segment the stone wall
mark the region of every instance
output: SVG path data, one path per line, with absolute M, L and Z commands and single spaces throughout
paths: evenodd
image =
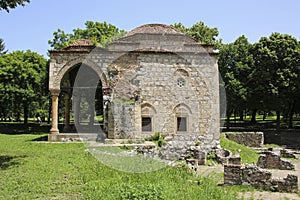
M 197 162 L 198 165 L 203 165 L 206 161 L 206 155 L 211 152 L 212 148 L 219 145 L 215 142 L 217 141 L 210 142 L 206 140 L 201 137 L 194 135 L 175 135 L 174 137 L 170 136 L 166 137 L 166 144 L 159 148 L 150 147 L 144 146 L 146 147 L 138 147 L 137 152 L 142 154 L 146 156 L 168 160 L 185 160 L 188 162 Z M 197 145 L 200 140 L 203 145 L 197 146 Z
M 240 144 L 251 147 L 255 147 L 258 148 L 263 147 L 264 141 L 264 136 L 263 132 L 239 132 L 235 133 L 225 133 L 226 138 L 227 138 Z
M 224 184 L 229 185 L 236 185 L 247 184 L 251 185 L 256 188 L 258 188 L 269 191 L 277 192 L 281 192 L 298 193 L 298 177 L 294 175 L 289 174 L 287 177 L 282 179 L 278 178 L 272 178 L 271 172 L 264 170 L 260 168 L 255 165 L 224 165 Z
M 267 151 L 266 152 L 262 152 L 264 153 L 259 157 L 257 165 L 262 168 L 274 169 L 287 170 L 294 170 L 295 168 L 294 164 L 291 161 L 282 159 L 281 160 L 280 156 L 273 152 Z
M 184 159 L 190 156 L 198 157 L 207 153 L 218 144 L 220 135 L 219 104 L 219 78 L 217 58 L 217 54 L 212 45 L 202 45 L 181 33 L 167 33 L 166 30 L 174 30 L 170 26 L 152 25 L 138 33 L 134 31 L 124 37 L 112 42 L 107 48 L 96 48 L 89 43 L 65 48 L 58 51 L 54 50 L 50 52 L 50 73 L 49 90 L 60 91 L 62 81 L 72 88 L 70 76 L 74 76 L 70 72 L 74 67 L 83 64 L 98 76 L 102 84 L 104 107 L 104 127 L 110 139 L 120 139 L 124 138 L 131 139 L 147 138 L 158 132 L 170 138 L 166 145 L 160 149 L 161 157 L 168 159 Z M 78 97 L 72 95 L 72 100 L 80 101 L 82 94 L 78 93 Z M 164 30 L 153 33 L 145 32 L 151 26 L 155 31 Z M 143 121 L 145 126 L 151 123 L 151 129 L 143 129 Z M 181 121 L 184 128 L 180 129 Z M 80 113 L 74 109 L 75 114 Z M 96 95 L 90 95 L 93 99 Z
M 296 159 L 296 157 L 293 152 L 291 152 L 286 149 L 280 149 L 280 156 L 283 158 L 291 158 Z

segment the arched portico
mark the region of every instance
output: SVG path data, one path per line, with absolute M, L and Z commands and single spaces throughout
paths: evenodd
M 97 93 L 99 99 L 98 104 L 103 102 L 103 92 L 107 92 L 107 77 L 102 70 L 100 66 L 90 59 L 89 54 L 94 47 L 93 45 L 89 43 L 81 45 L 79 41 L 76 47 L 76 52 L 72 47 L 72 46 L 62 50 L 56 51 L 50 51 L 50 52 L 49 89 L 51 93 L 52 105 L 52 125 L 50 132 L 49 139 L 54 138 L 54 141 L 60 137 L 53 136 L 61 131 L 66 132 L 72 132 L 70 124 L 70 119 L 74 114 L 74 123 L 80 123 L 80 102 L 85 94 L 90 93 L 87 91 L 94 91 L 94 95 L 90 99 L 85 97 L 88 107 L 90 124 L 92 124 L 95 117 L 94 113 L 95 107 L 95 94 Z M 58 125 L 59 119 L 59 104 L 64 104 L 64 128 L 60 130 Z M 73 111 L 72 115 L 69 113 Z M 81 76 L 77 75 L 81 73 Z M 99 92 L 99 87 L 100 89 L 100 95 Z

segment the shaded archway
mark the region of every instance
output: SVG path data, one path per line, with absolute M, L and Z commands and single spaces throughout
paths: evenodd
M 59 107 L 59 113 L 61 117 L 63 115 L 64 127 L 60 129 L 64 132 L 76 132 L 80 133 L 91 132 L 99 132 L 99 129 L 102 129 L 101 124 L 103 121 L 103 99 L 102 82 L 98 74 L 90 66 L 86 64 L 81 63 L 75 65 L 68 70 L 64 75 L 61 80 L 60 86 L 61 94 L 60 102 Z

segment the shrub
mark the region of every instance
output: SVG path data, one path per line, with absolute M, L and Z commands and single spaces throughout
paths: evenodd
M 146 141 L 152 141 L 158 145 L 160 147 L 161 147 L 166 144 L 166 141 L 165 141 L 163 136 L 162 136 L 160 132 L 156 132 L 154 135 L 146 139 Z

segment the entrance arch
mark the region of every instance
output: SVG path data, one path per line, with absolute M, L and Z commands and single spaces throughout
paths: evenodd
M 69 61 L 58 71 L 57 75 L 56 75 L 51 88 L 52 88 L 59 89 L 62 79 L 66 73 L 76 66 L 83 64 L 88 66 L 94 70 L 94 71 L 99 77 L 102 83 L 102 87 L 105 88 L 107 88 L 108 87 L 107 80 L 106 76 L 99 66 L 91 60 L 85 57 L 78 57 Z
M 103 121 L 103 104 L 103 89 L 106 85 L 106 77 L 91 61 L 92 65 L 85 64 L 88 62 L 81 63 L 77 63 L 77 61 L 69 62 L 60 70 L 56 78 L 54 86 L 59 89 L 54 89 L 50 90 L 52 93 L 52 98 L 57 98 L 56 102 L 57 106 L 52 104 L 52 110 L 57 108 L 56 117 L 54 112 L 52 112 L 54 121 L 52 124 L 52 133 L 67 132 L 78 132 L 82 133 L 89 132 L 99 132 L 101 125 L 97 123 L 97 119 Z M 64 117 L 64 128 L 60 130 L 58 129 L 59 114 L 63 113 Z M 53 96 L 53 91 L 57 91 Z M 56 118 L 57 123 L 54 124 Z M 96 119 L 97 115 L 100 117 Z M 74 124 L 70 123 L 74 121 Z

